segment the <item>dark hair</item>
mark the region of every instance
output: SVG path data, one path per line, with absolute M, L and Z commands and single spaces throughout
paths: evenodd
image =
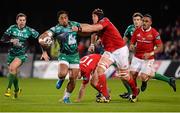
M 96 14 L 97 15 L 99 20 L 102 20 L 100 19 L 104 18 L 104 13 L 102 9 L 98 8 L 94 9 L 95 10 L 91 13 L 93 14 Z
M 139 12 L 135 12 L 132 17 L 133 18 L 138 16 L 142 18 L 143 18 L 143 15 Z
M 144 17 L 147 17 L 151 19 L 152 21 L 152 16 L 149 14 L 145 14 Z
M 16 15 L 16 19 L 17 21 L 19 17 L 23 17 L 27 18 L 27 16 L 23 13 L 19 13 Z
M 69 13 L 67 11 L 64 10 L 58 11 L 57 16 L 58 19 L 61 14 L 66 14 L 68 16 Z

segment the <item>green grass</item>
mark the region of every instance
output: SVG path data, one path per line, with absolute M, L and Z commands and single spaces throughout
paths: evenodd
M 180 89 L 179 91 L 180 84 L 180 80 L 177 80 L 177 92 L 174 92 L 168 84 L 161 81 L 153 80 L 149 81 L 147 90 L 139 95 L 139 101 L 136 103 L 131 103 L 127 100 L 119 98 L 119 94 L 124 92 L 125 89 L 120 80 L 108 80 L 108 85 L 111 90 L 111 94 L 112 100 L 110 103 L 96 103 L 95 100 L 96 91 L 89 85 L 86 90 L 86 94 L 82 102 L 78 103 L 74 102 L 77 96 L 81 80 L 78 80 L 76 87 L 74 91 L 71 96 L 71 100 L 73 103 L 68 105 L 58 102 L 59 99 L 62 98 L 67 81 L 63 85 L 63 87 L 58 91 L 55 87 L 56 80 L 29 79 L 20 79 L 20 85 L 22 89 L 22 95 L 18 99 L 14 100 L 10 97 L 5 97 L 4 92 L 6 88 L 8 82 L 6 78 L 0 78 L 0 112 L 8 111 L 9 112 L 15 111 L 18 112 L 34 112 L 34 111 L 38 112 L 42 111 L 47 112 L 64 112 L 62 111 L 69 112 L 125 112 L 123 111 L 130 112 L 173 112 L 180 111 Z M 140 82 L 137 83 L 140 84 Z

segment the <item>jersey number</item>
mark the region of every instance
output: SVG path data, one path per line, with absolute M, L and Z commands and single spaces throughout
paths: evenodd
M 90 64 L 93 60 L 94 59 L 90 59 L 89 56 L 85 56 L 85 58 L 79 62 L 81 63 L 85 63 L 86 61 L 86 65 L 89 66 Z

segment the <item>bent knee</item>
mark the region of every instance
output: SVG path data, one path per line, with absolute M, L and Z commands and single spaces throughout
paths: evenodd
M 98 66 L 96 70 L 98 75 L 104 74 L 104 73 L 106 69 L 107 68 L 103 68 L 100 66 Z
M 146 74 L 141 74 L 140 76 L 142 81 L 148 81 L 150 78 L 150 76 Z
M 61 78 L 66 77 L 66 76 L 68 73 L 66 71 L 62 71 L 58 73 L 58 77 Z
M 12 73 L 17 73 L 17 67 L 15 66 L 10 65 L 9 68 L 9 72 Z

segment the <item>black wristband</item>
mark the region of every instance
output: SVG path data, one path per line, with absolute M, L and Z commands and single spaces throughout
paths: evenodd
M 82 27 L 80 26 L 78 26 L 78 32 L 82 32 Z

